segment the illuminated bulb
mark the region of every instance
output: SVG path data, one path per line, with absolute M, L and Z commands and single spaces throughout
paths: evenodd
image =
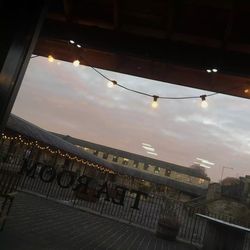
M 113 88 L 117 83 L 116 81 L 112 80 L 113 81 L 109 81 L 108 80 L 107 85 L 109 88 Z
M 69 40 L 70 44 L 74 44 L 75 43 L 74 40 L 70 40 L 70 42 Z
M 75 45 L 78 47 L 76 48 L 81 48 L 81 45 L 79 44 Z
M 206 95 L 202 95 L 201 97 L 200 95 L 201 101 L 202 99 L 201 106 L 203 108 L 207 108 L 208 106 L 208 104 L 206 100 Z
M 76 68 L 77 67 L 80 65 L 80 61 L 78 60 L 74 60 L 73 64 Z
M 215 73 L 219 71 L 215 68 L 211 70 Z
M 249 89 L 245 89 L 244 92 L 247 93 L 249 92 Z
M 158 106 L 157 98 L 158 100 L 159 96 L 153 96 L 153 102 L 151 104 L 152 108 L 157 108 Z
M 52 55 L 49 55 L 48 57 L 48 61 L 52 63 L 53 61 L 54 63 L 54 59 Z

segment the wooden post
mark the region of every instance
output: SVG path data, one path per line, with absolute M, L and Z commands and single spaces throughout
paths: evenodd
M 30 58 L 35 46 L 46 12 L 46 5 L 44 0 L 31 1 L 27 0 L 18 1 L 10 0 L 1 1 L 0 27 L 1 33 L 0 46 L 1 50 L 0 51 L 0 131 L 3 130 L 14 103 Z

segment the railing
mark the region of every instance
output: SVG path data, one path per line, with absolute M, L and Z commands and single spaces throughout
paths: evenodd
M 52 181 L 48 183 L 44 182 L 40 177 L 39 173 L 40 169 L 28 175 L 24 172 L 21 177 L 18 184 L 18 189 L 23 191 L 30 192 L 48 199 L 52 199 L 58 202 L 77 208 L 121 221 L 139 226 L 152 231 L 156 230 L 159 218 L 162 216 L 167 215 L 169 211 L 174 211 L 174 215 L 180 223 L 180 228 L 178 236 L 179 239 L 193 244 L 200 245 L 202 244 L 206 229 L 206 221 L 195 215 L 199 213 L 207 215 L 226 221 L 237 224 L 243 224 L 230 217 L 208 213 L 207 209 L 195 208 L 186 205 L 182 202 L 166 198 L 164 195 L 155 194 L 151 194 L 146 197 L 142 195 L 138 204 L 138 209 L 134 209 L 136 197 L 137 194 L 130 190 L 125 193 L 122 206 L 113 202 L 119 200 L 120 196 L 116 196 L 113 191 L 116 188 L 111 184 L 108 186 L 109 190 L 109 198 L 105 192 L 103 192 L 98 199 L 94 196 L 90 197 L 88 196 L 82 197 L 78 195 L 75 189 L 76 183 L 70 187 L 66 188 L 63 188 L 58 185 L 58 179 L 56 178 Z M 8 161 L 0 162 L 0 171 L 4 172 L 8 169 L 14 171 L 21 170 L 21 167 L 24 161 L 21 157 L 13 159 L 13 157 Z M 245 245 L 245 250 L 249 249 L 250 243 L 250 236 L 247 234 Z M 65 179 L 61 180 L 61 184 L 70 183 L 66 176 Z M 88 193 L 92 193 L 90 189 Z

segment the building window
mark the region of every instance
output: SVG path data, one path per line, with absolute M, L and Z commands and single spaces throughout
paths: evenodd
M 167 169 L 166 168 L 165 175 L 166 176 L 170 176 L 171 172 L 171 170 Z
M 129 159 L 125 158 L 123 158 L 123 160 L 122 164 L 124 165 L 128 165 Z
M 107 159 L 108 157 L 108 153 L 104 152 L 103 155 L 103 159 Z
M 117 162 L 118 161 L 118 157 L 117 156 L 113 156 L 113 162 Z
M 199 182 L 198 180 L 199 184 L 202 184 L 206 181 L 203 179 L 199 178 Z
M 154 172 L 155 174 L 159 174 L 160 172 L 160 167 L 155 167 Z

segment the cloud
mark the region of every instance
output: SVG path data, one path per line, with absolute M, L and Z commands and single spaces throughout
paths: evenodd
M 208 170 L 209 175 L 216 181 L 220 175 L 221 166 L 234 164 L 234 170 L 231 174 L 244 174 L 249 173 L 248 167 L 250 147 L 250 118 L 249 100 L 223 95 L 216 95 L 208 98 L 209 107 L 205 110 L 200 107 L 200 100 L 167 100 L 159 99 L 159 106 L 156 110 L 151 108 L 151 98 L 128 92 L 115 86 L 111 89 L 106 87 L 106 81 L 88 67 L 82 66 L 75 68 L 69 63 L 63 62 L 59 65 L 48 63 L 45 58 L 38 57 L 31 61 L 26 73 L 13 110 L 15 114 L 46 129 L 60 133 L 67 134 L 86 140 L 131 152 L 148 156 L 141 147 L 142 142 L 150 143 L 157 149 L 158 159 L 190 167 L 196 157 L 204 158 L 216 163 L 215 167 Z M 208 92 L 132 76 L 101 70 L 105 74 L 130 88 L 162 96 L 199 96 Z

